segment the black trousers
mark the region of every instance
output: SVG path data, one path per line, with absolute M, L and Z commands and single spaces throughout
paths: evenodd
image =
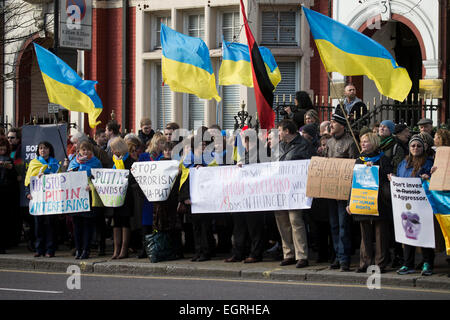
M 191 214 L 194 240 L 195 255 L 204 255 L 210 257 L 212 253 L 213 249 L 212 242 L 214 239 L 212 229 L 212 219 L 211 214 Z
M 95 232 L 96 222 L 95 217 L 86 217 L 79 215 L 81 216 L 73 216 L 74 232 L 74 237 L 75 247 L 77 251 L 85 251 L 89 252 L 93 237 Z
M 414 246 L 406 245 L 405 243 L 404 248 L 404 258 L 405 260 L 404 265 L 408 267 L 409 268 L 414 268 L 415 266 L 415 257 L 416 247 Z M 423 257 L 423 262 L 430 264 L 431 268 L 435 267 L 434 266 L 434 263 L 435 253 L 433 248 L 421 248 Z
M 233 222 L 233 235 L 234 239 L 233 256 L 241 260 L 247 256 L 258 259 L 262 259 L 264 250 L 264 224 L 265 218 L 263 213 L 255 212 L 240 212 L 232 214 Z

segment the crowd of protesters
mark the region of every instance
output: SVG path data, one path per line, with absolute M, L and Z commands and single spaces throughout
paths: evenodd
M 25 240 L 35 256 L 53 257 L 59 246 L 66 244 L 71 247 L 75 259 L 89 259 L 94 248 L 99 256 L 107 255 L 106 239 L 112 238 L 113 245 L 111 259 L 125 259 L 133 255 L 139 258 L 147 258 L 145 237 L 155 232 L 167 232 L 173 251 L 173 259 L 184 258 L 186 254 L 192 254 L 191 261 L 198 262 L 209 260 L 219 254 L 228 254 L 225 263 L 257 263 L 266 258 L 280 261 L 280 266 L 293 265 L 301 269 L 311 263 L 312 251 L 316 252 L 316 263 L 329 263 L 329 268 L 350 271 L 350 262 L 357 248 L 360 256 L 356 272 L 366 272 L 368 267 L 375 264 L 384 272 L 392 267 L 399 274 L 409 274 L 419 268 L 424 276 L 433 273 L 435 251 L 443 251 L 441 230 L 436 226 L 436 249 L 421 248 L 423 261 L 415 262 L 416 247 L 400 244 L 395 241 L 389 180 L 391 176 L 429 178 L 433 172 L 435 148 L 450 146 L 450 132 L 443 128 L 434 131 L 431 119 L 421 119 L 417 124 L 421 132 L 411 136 L 410 128 L 403 124 L 387 120 L 356 132 L 349 131 L 349 125 L 367 112 L 360 100 L 356 100 L 354 86 L 348 84 L 343 108 L 337 107 L 330 120 L 321 122 L 307 94 L 303 92 L 296 92 L 295 108 L 287 108 L 284 119 L 277 124 L 278 136 L 273 132 L 256 140 L 245 138 L 243 142 L 244 152 L 242 158 L 236 158 L 233 151 L 234 140 L 230 140 L 218 125 L 201 127 L 186 137 L 176 137 L 178 124 L 169 122 L 161 132 L 154 132 L 150 119 L 142 119 L 138 133 L 121 134 L 119 123 L 111 121 L 103 128 L 97 128 L 92 138 L 79 131 L 70 137 L 67 150 L 68 158 L 61 162 L 55 160 L 54 146 L 45 141 L 39 143 L 35 158 L 26 172 L 20 150 L 21 130 L 13 127 L 0 137 L 0 197 L 6 208 L 0 219 L 0 254 Z M 355 159 L 357 164 L 379 165 L 378 216 L 353 215 L 349 208 L 349 201 L 313 198 L 311 209 L 268 212 L 243 212 L 227 214 L 191 214 L 188 168 L 212 165 L 204 157 L 206 147 L 211 149 L 215 165 L 242 165 L 266 161 L 255 150 L 263 149 L 273 162 L 309 159 L 313 156 Z M 24 184 L 27 198 L 32 199 L 28 187 L 31 176 L 62 172 L 85 171 L 90 178 L 92 168 L 130 169 L 135 161 L 165 161 L 173 158 L 180 160 L 180 171 L 167 201 L 149 203 L 131 173 L 128 177 L 129 184 L 123 206 L 115 208 L 104 207 L 89 178 L 91 211 L 83 213 L 32 217 L 19 204 L 19 186 Z M 180 152 L 172 152 L 181 141 L 184 145 Z M 207 132 L 213 139 L 204 139 Z M 352 114 L 353 108 L 362 112 Z

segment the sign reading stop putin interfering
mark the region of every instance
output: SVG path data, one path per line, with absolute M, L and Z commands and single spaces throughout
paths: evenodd
M 41 177 L 35 176 L 31 177 L 30 182 L 30 191 L 32 198 L 29 204 L 29 211 L 31 215 L 44 215 L 61 214 L 83 212 L 90 211 L 89 191 L 87 189 L 88 183 L 86 171 L 80 172 L 71 172 L 56 174 L 41 175 Z
M 235 166 L 203 167 L 190 169 L 190 195 L 192 203 L 192 213 L 252 212 L 280 210 L 286 210 L 307 209 L 311 207 L 312 199 L 306 196 L 306 185 L 309 160 L 290 161 L 263 163 L 247 165 L 241 167 Z
M 91 169 L 92 176 L 91 180 L 102 202 L 105 207 L 121 207 L 124 203 L 128 186 L 128 182 L 129 170 L 125 169 L 95 169 Z

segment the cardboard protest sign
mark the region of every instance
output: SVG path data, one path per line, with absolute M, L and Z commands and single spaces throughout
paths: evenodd
M 149 202 L 163 201 L 167 200 L 177 177 L 179 170 L 179 161 L 175 160 L 168 160 L 166 161 L 146 161 L 133 163 L 131 170 L 130 170 Z
M 435 247 L 433 211 L 422 185 L 421 178 L 408 178 L 392 177 L 391 182 L 391 192 L 394 224 L 395 236 L 396 242 L 402 243 L 414 246 L 431 248 Z
M 56 159 L 62 162 L 65 157 L 64 151 L 67 147 L 67 124 L 49 124 L 45 125 L 26 125 L 22 126 L 21 155 L 24 162 L 24 171 L 23 176 L 24 178 L 30 162 L 35 158 L 38 144 L 43 141 L 48 141 L 54 147 L 55 155 L 55 159 Z M 21 207 L 27 207 L 29 202 L 25 195 L 23 183 L 21 183 Z M 62 136 L 60 140 L 59 134 Z
M 363 164 L 355 164 L 353 171 L 353 176 L 350 203 L 350 211 L 352 214 L 373 215 L 378 216 L 378 199 L 379 177 L 379 166 L 367 166 Z
M 309 160 L 297 160 L 295 161 L 287 161 L 246 165 L 242 167 L 234 166 L 203 167 L 190 170 L 190 193 L 192 213 L 252 212 L 282 210 L 306 209 L 311 207 L 312 199 L 306 196 L 306 182 Z
M 33 176 L 30 181 L 30 191 L 32 198 L 29 204 L 29 211 L 31 215 L 40 215 L 63 214 L 90 211 L 89 191 L 85 189 L 89 186 L 85 170 L 80 172 L 69 172 L 65 173 L 42 175 L 39 179 L 37 176 Z
M 441 191 L 445 191 L 450 190 L 450 147 L 439 147 L 436 149 L 436 153 L 434 162 L 434 166 L 437 167 L 436 171 L 432 175 L 430 181 L 430 190 Z
M 326 158 L 320 157 L 312 157 L 309 165 L 308 172 L 306 193 L 307 197 L 316 198 L 324 198 L 340 200 L 348 200 L 350 193 L 352 184 L 353 168 L 355 163 L 355 159 Z
M 121 207 L 124 202 L 128 185 L 128 180 L 129 170 L 123 169 L 97 169 L 95 168 L 91 170 L 92 177 L 91 180 L 102 202 L 105 207 Z

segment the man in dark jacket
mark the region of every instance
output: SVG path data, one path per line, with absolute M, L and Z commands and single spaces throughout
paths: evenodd
M 307 234 L 303 218 L 303 214 L 302 210 L 286 210 L 275 212 L 276 221 L 282 242 L 283 254 L 283 259 L 280 264 L 282 266 L 296 264 L 296 268 L 302 268 L 308 266 L 308 253 Z M 298 133 L 298 128 L 293 120 L 285 119 L 278 124 L 278 128 L 280 140 L 280 148 L 278 161 L 285 161 L 306 159 L 310 159 L 314 151 L 311 144 Z
M 152 123 L 150 119 L 148 118 L 144 118 L 140 121 L 140 126 L 142 128 L 138 131 L 138 135 L 142 142 L 145 147 L 143 148 L 146 149 L 147 144 L 152 138 L 155 132 L 152 128 Z
M 329 217 L 333 244 L 336 254 L 336 259 L 330 266 L 331 269 L 337 269 L 341 268 L 341 271 L 349 271 L 352 245 L 351 240 L 351 229 L 352 221 L 346 210 L 347 201 L 343 200 L 337 200 L 329 199 Z M 326 154 L 327 158 L 342 158 L 355 159 L 359 156 L 359 152 L 355 143 L 351 135 L 346 132 L 346 119 L 341 113 L 337 112 L 332 116 L 331 123 L 331 132 L 332 138 L 327 141 Z

